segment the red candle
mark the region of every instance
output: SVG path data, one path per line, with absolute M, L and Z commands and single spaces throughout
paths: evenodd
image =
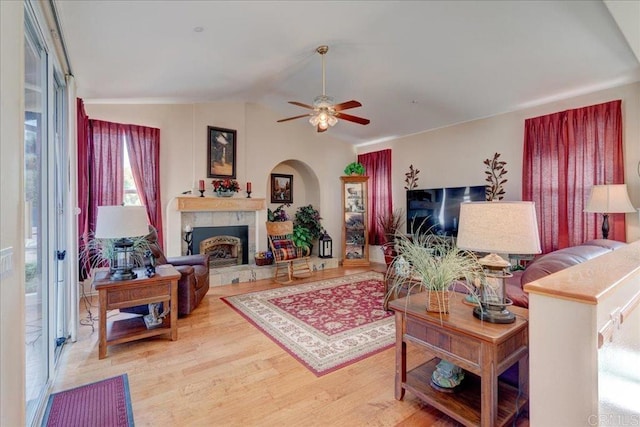
M 251 192 L 252 188 L 251 186 L 251 182 L 247 182 L 246 186 L 246 190 L 247 192 Z
M 204 191 L 205 189 L 205 185 L 204 180 L 199 180 L 199 189 L 200 191 Z

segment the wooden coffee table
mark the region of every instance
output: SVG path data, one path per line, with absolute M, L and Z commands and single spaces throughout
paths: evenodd
M 177 284 L 180 274 L 172 265 L 162 265 L 157 268 L 155 276 L 147 278 L 144 273 L 144 269 L 136 270 L 138 277 L 132 280 L 116 281 L 110 280 L 108 271 L 97 271 L 94 283 L 95 287 L 99 294 L 99 359 L 105 358 L 107 354 L 107 346 L 165 334 L 173 341 L 177 340 L 177 314 L 178 310 L 177 299 Z M 107 322 L 107 310 L 164 302 L 170 306 L 170 313 L 161 326 L 151 329 L 147 328 L 142 317 L 137 317 Z
M 501 426 L 509 423 L 518 412 L 526 409 L 528 402 L 528 310 L 518 307 L 511 307 L 510 311 L 517 315 L 513 324 L 495 324 L 481 321 L 473 316 L 473 307 L 463 302 L 464 294 L 455 294 L 451 299 L 450 314 L 427 313 L 426 308 L 426 292 L 391 301 L 388 306 L 395 311 L 396 331 L 396 354 L 395 397 L 399 400 L 403 399 L 406 389 L 430 405 L 466 426 Z M 467 373 L 459 389 L 452 393 L 438 391 L 430 385 L 431 375 L 440 359 L 444 359 L 464 369 Z M 407 372 L 406 347 L 408 342 L 428 350 L 435 358 Z M 519 389 L 498 380 L 498 376 L 519 361 Z

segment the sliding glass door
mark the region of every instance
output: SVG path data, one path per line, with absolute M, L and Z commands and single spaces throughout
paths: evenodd
M 24 69 L 25 73 L 24 152 L 23 183 L 24 199 L 25 277 L 25 355 L 26 413 L 27 425 L 34 425 L 43 411 L 47 389 L 52 376 L 57 356 L 68 335 L 68 312 L 69 288 L 65 275 L 67 259 L 66 252 L 66 232 L 68 215 L 65 211 L 66 197 L 70 184 L 66 128 L 66 90 L 63 79 L 57 73 L 39 30 L 37 15 L 28 1 L 25 5 Z
M 38 41 L 32 22 L 28 18 L 25 27 L 25 72 L 24 177 L 24 195 L 25 281 L 25 316 L 26 391 L 27 421 L 30 426 L 38 409 L 38 402 L 42 399 L 49 375 L 47 342 L 48 330 L 48 295 L 49 265 L 47 253 L 48 244 L 47 219 L 48 194 L 47 189 L 47 131 L 47 87 L 46 83 L 47 69 L 46 53 Z

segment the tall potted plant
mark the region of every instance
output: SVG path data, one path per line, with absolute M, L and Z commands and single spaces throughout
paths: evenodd
M 295 246 L 299 247 L 304 249 L 307 255 L 311 253 L 312 245 L 312 237 L 309 230 L 302 226 L 298 225 L 294 225 L 292 239 Z
M 395 247 L 396 235 L 401 232 L 401 229 L 405 221 L 405 214 L 403 209 L 398 208 L 391 211 L 387 211 L 383 212 L 377 216 L 377 223 L 379 227 L 383 232 L 384 236 L 384 240 L 382 247 L 385 259 L 385 263 L 389 266 L 397 254 Z
M 323 228 L 320 222 L 322 218 L 321 218 L 319 213 L 310 203 L 309 205 L 300 207 L 297 210 L 294 217 L 294 226 L 301 226 L 309 230 L 312 239 L 318 239 L 322 233 Z

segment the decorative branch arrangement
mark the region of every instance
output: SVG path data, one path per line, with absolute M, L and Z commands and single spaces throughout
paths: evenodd
M 484 163 L 487 167 L 487 171 L 484 172 L 487 176 L 486 181 L 491 184 L 486 188 L 486 201 L 502 200 L 505 193 L 503 186 L 508 180 L 504 176 L 508 171 L 504 168 L 507 162 L 499 160 L 500 153 L 495 152 L 493 159 L 485 159 Z
M 417 174 L 421 171 L 416 168 L 415 170 L 413 166 L 414 165 L 410 165 L 409 170 L 409 172 L 405 173 L 405 190 L 410 190 L 416 188 L 418 179 Z

